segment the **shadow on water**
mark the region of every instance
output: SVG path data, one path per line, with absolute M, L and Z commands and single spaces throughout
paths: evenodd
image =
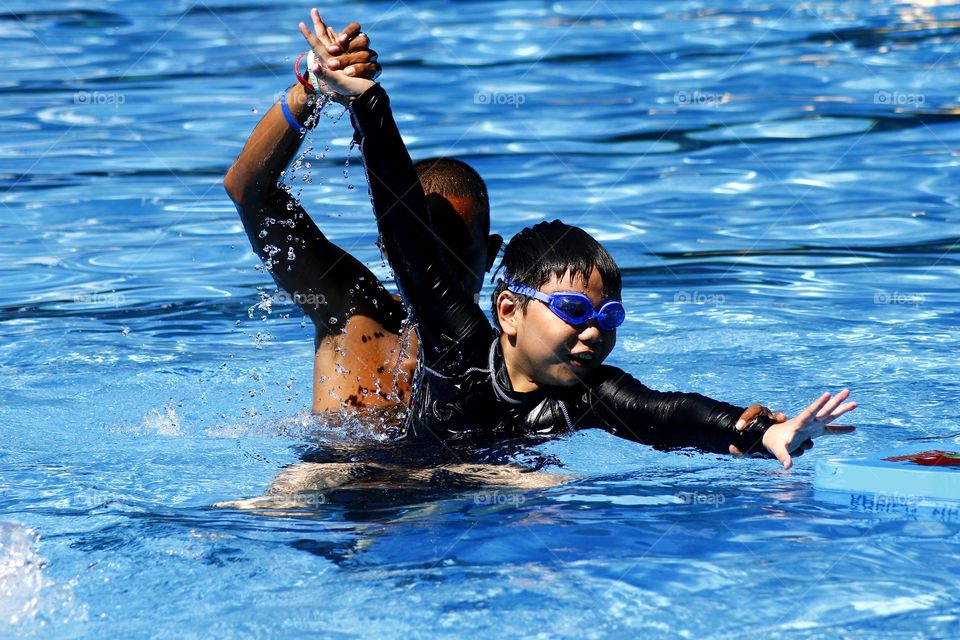
M 891 27 L 882 27 L 866 28 L 860 27 L 836 29 L 809 34 L 801 42 L 821 43 L 827 41 L 851 44 L 856 47 L 872 49 L 885 44 L 904 43 L 917 44 L 929 41 L 936 41 L 960 38 L 960 21 L 931 21 L 912 24 L 902 24 Z
M 23 23 L 46 21 L 54 21 L 58 27 L 98 28 L 126 26 L 132 24 L 127 18 L 118 14 L 97 10 L 72 9 L 68 10 L 39 10 L 33 11 L 0 13 L 0 20 L 13 21 Z
M 811 258 L 862 258 L 864 262 L 883 266 L 902 267 L 957 264 L 960 260 L 947 255 L 960 253 L 960 237 L 949 237 L 932 241 L 906 244 L 865 246 L 847 245 L 841 247 L 822 245 L 804 245 L 797 247 L 774 248 L 669 252 L 655 252 L 651 254 L 661 259 L 702 264 L 724 264 L 723 258 L 757 258 L 785 256 L 802 256 Z M 863 263 L 847 260 L 841 263 L 817 261 L 816 266 L 822 269 L 861 268 Z M 623 269 L 624 276 L 634 275 L 635 269 Z M 804 265 L 791 262 L 790 267 L 796 268 Z
M 542 454 L 531 447 L 540 440 L 519 439 L 490 446 L 477 441 L 445 444 L 416 441 L 359 445 L 332 442 L 300 447 L 301 462 L 287 466 L 278 473 L 262 496 L 214 504 L 217 510 L 263 518 L 338 524 L 338 535 L 332 537 L 323 532 L 318 535 L 302 536 L 288 543 L 296 549 L 322 556 L 338 564 L 351 561 L 397 524 L 467 513 L 483 506 L 527 500 L 517 497 L 570 483 L 575 477 L 556 472 L 562 465 L 556 457 Z

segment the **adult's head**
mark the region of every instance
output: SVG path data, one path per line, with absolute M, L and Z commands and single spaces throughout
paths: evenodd
M 426 196 L 437 240 L 444 249 L 448 263 L 461 277 L 470 291 L 478 295 L 482 287 L 484 274 L 491 268 L 502 243 L 502 236 L 490 233 L 489 199 L 485 183 L 477 172 L 464 162 L 450 158 L 430 158 L 416 163 L 415 168 Z
M 503 272 L 493 295 L 493 319 L 501 334 L 501 343 L 514 388 L 519 391 L 531 390 L 543 385 L 570 386 L 599 366 L 612 350 L 616 341 L 616 329 L 591 313 L 604 311 L 610 301 L 620 301 L 622 283 L 620 269 L 607 250 L 584 230 L 555 220 L 523 229 L 506 246 L 501 264 Z M 534 294 L 542 297 L 559 293 L 583 294 L 590 301 L 583 306 L 588 318 L 578 323 L 566 320 L 546 303 L 532 298 Z

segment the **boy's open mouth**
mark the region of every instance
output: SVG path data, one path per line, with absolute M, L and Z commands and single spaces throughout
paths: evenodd
M 594 360 L 595 356 L 594 352 L 581 352 L 577 353 L 570 353 L 569 356 L 572 363 L 576 366 L 585 366 L 589 364 Z

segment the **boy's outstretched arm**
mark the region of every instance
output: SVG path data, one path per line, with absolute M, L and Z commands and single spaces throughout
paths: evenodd
M 343 329 L 352 306 L 362 313 L 366 298 L 389 298 L 381 286 L 363 286 L 363 295 L 349 296 L 349 289 L 360 283 L 372 285 L 378 281 L 365 266 L 326 238 L 299 203 L 279 181 L 281 174 L 299 150 L 304 136 L 303 132 L 292 127 L 278 102 L 272 106 L 260 121 L 225 177 L 224 185 L 239 214 L 254 251 L 264 260 L 275 280 L 311 318 L 317 327 L 318 337 Z M 359 24 L 353 23 L 340 34 L 333 34 L 334 42 L 327 50 L 329 56 L 352 68 L 355 74 L 372 78 L 380 72 L 375 53 L 368 49 L 369 40 L 361 33 Z M 323 97 L 310 95 L 298 81 L 284 95 L 290 114 L 300 124 L 305 124 L 316 112 Z
M 788 469 L 792 464 L 791 455 L 810 446 L 810 440 L 831 430 L 827 425 L 857 406 L 854 402 L 843 403 L 850 393 L 845 389 L 832 398 L 827 393 L 793 419 L 784 420 L 785 416 L 764 411 L 750 411 L 694 393 L 653 391 L 631 375 L 613 367 L 601 367 L 587 396 L 589 409 L 609 431 L 618 436 L 656 446 L 675 447 L 691 446 L 715 452 L 740 454 L 761 453 L 775 457 Z M 748 423 L 741 422 L 741 417 L 754 415 Z

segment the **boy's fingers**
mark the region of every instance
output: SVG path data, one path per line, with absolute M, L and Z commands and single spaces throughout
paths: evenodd
M 788 419 L 786 415 L 782 411 L 778 411 L 774 416 L 774 420 L 775 419 L 777 423 L 782 423 L 784 422 Z
M 781 464 L 782 464 L 785 470 L 789 470 L 792 465 L 792 459 L 788 451 L 783 447 L 778 447 L 773 453 Z
M 858 406 L 855 401 L 851 401 L 842 405 L 835 411 L 831 417 L 832 420 L 854 409 Z
M 852 401 L 837 407 L 827 415 L 818 419 L 822 419 L 824 423 L 830 423 L 858 406 L 856 402 Z
M 314 27 L 315 34 L 320 42 L 325 45 L 330 44 L 327 34 L 327 28 L 320 15 L 318 10 L 315 8 L 311 10 L 311 15 Z
M 312 48 L 317 48 L 320 44 L 315 35 L 310 30 L 305 23 L 301 22 L 299 24 L 299 28 L 302 34 L 308 42 Z
M 326 50 L 333 55 L 338 55 L 344 52 L 344 50 L 339 41 L 339 34 L 331 27 L 327 26 L 326 30 L 327 40 Z
M 811 418 L 818 413 L 823 406 L 830 400 L 831 394 L 827 391 L 822 395 L 799 414 L 798 419 L 801 423 L 806 423 Z
M 729 448 L 729 453 L 737 457 L 741 457 L 744 455 L 743 453 L 739 448 L 734 445 L 730 445 Z
M 836 408 L 842 403 L 845 398 L 849 396 L 849 389 L 843 389 L 830 400 L 818 413 L 818 418 L 823 418 L 824 416 L 828 416 L 833 413 Z

